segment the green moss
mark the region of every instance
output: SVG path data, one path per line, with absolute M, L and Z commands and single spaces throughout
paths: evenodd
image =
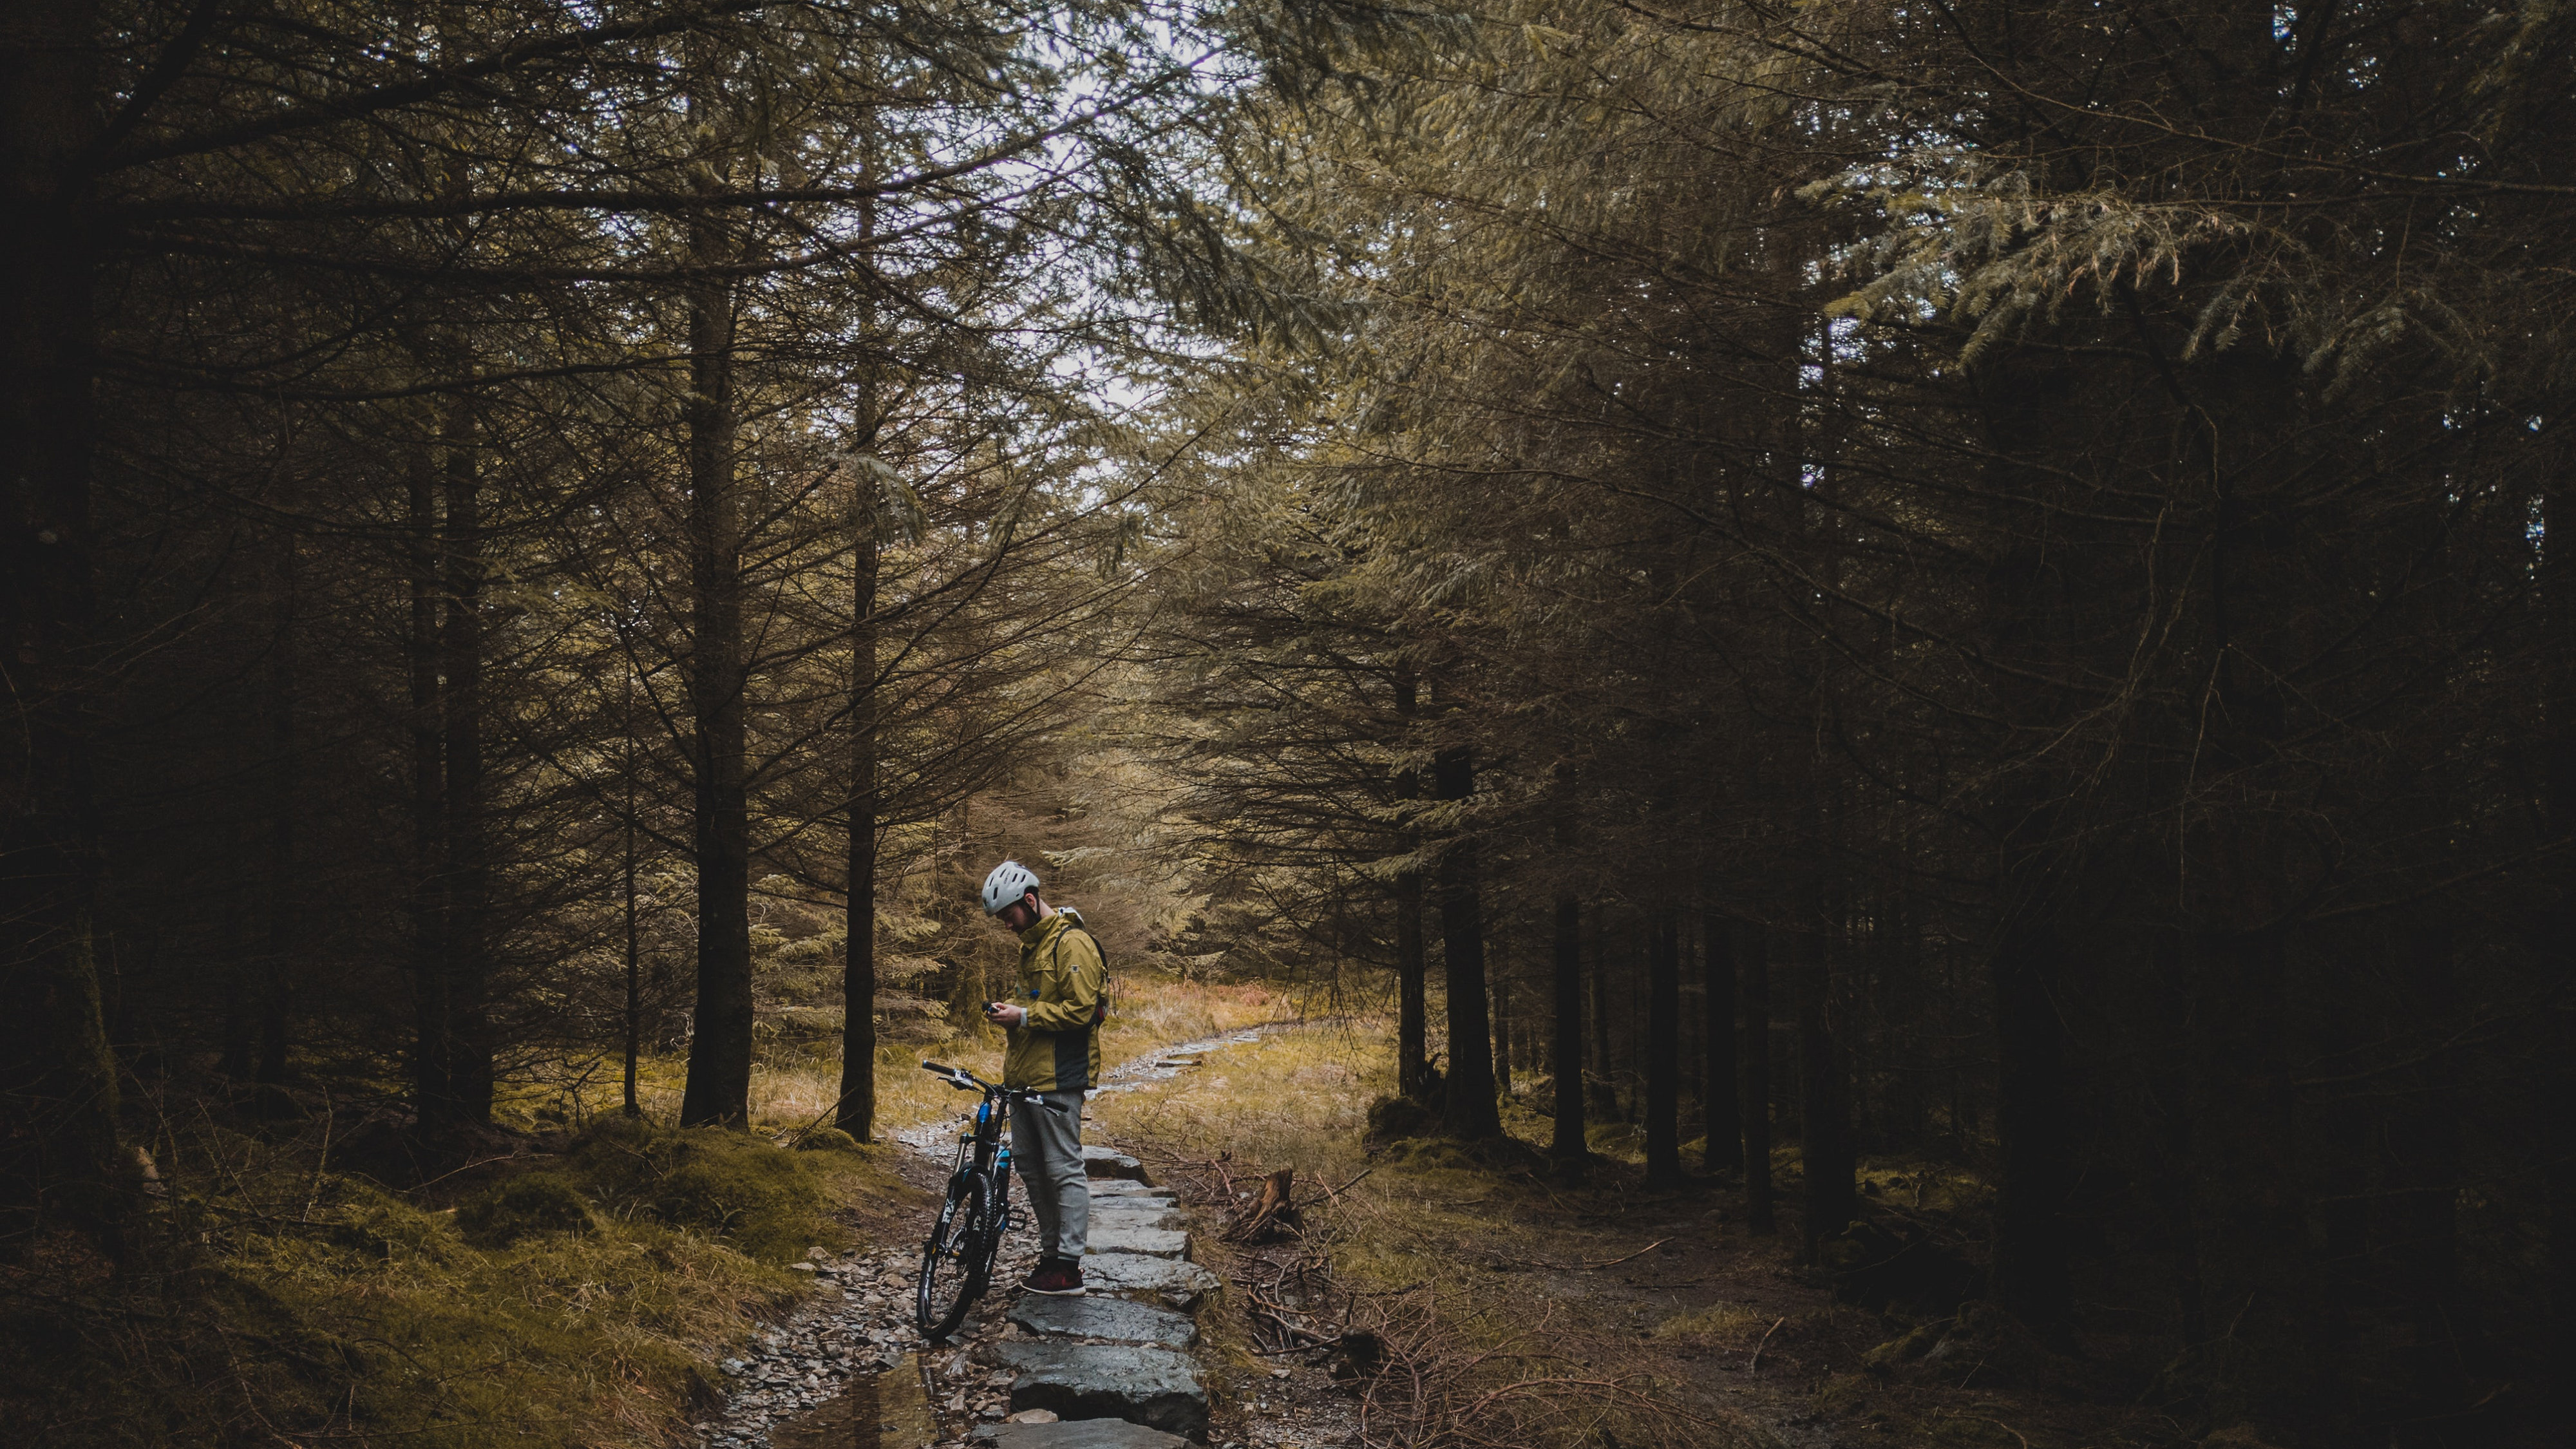
M 47 1249 L 15 1269 L 19 1296 L 0 1299 L 0 1410 L 25 1441 L 67 1449 L 300 1442 L 383 1443 L 426 1449 L 664 1443 L 711 1394 L 698 1364 L 746 1336 L 754 1318 L 783 1308 L 805 1285 L 709 1237 L 644 1218 L 602 1222 L 575 1178 L 558 1167 L 493 1186 L 456 1215 L 492 1248 L 476 1247 L 454 1220 L 369 1183 L 317 1170 L 309 1157 L 251 1138 L 211 1132 L 173 1152 L 172 1192 L 132 1226 L 126 1262 L 113 1274 L 91 1255 Z M 589 1218 L 590 1231 L 561 1231 L 573 1215 Z
M 1373 1144 L 1434 1135 L 1438 1126 L 1436 1113 L 1432 1108 L 1412 1098 L 1392 1094 L 1370 1102 L 1366 1110 L 1366 1138 Z
M 337 1179 L 332 1183 L 335 1212 L 329 1234 L 335 1244 L 385 1261 L 403 1255 L 442 1260 L 460 1247 L 456 1224 L 446 1215 L 428 1212 L 393 1194 L 361 1179 Z
M 831 1200 L 814 1154 L 799 1155 L 744 1133 L 711 1128 L 668 1129 L 627 1118 L 611 1118 L 587 1131 L 566 1157 L 563 1170 L 616 1215 L 643 1217 L 704 1233 L 762 1261 L 779 1265 L 803 1257 L 809 1246 L 842 1244 L 847 1235 L 830 1214 Z
M 586 1233 L 597 1228 L 596 1215 L 579 1185 L 565 1175 L 549 1172 L 532 1172 L 513 1177 L 459 1206 L 456 1221 L 469 1240 L 482 1248 L 506 1247 L 525 1237 L 542 1232 Z
M 794 1145 L 800 1151 L 856 1151 L 861 1146 L 854 1137 L 839 1128 L 826 1126 L 812 1129 L 798 1138 Z

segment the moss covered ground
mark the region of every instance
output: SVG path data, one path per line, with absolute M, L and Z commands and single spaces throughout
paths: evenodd
M 307 1142 L 202 1124 L 158 1153 L 162 1191 L 133 1229 L 121 1265 L 68 1238 L 0 1271 L 0 1394 L 15 1442 L 66 1446 L 171 1444 L 634 1445 L 665 1443 L 714 1393 L 705 1365 L 808 1290 L 809 1278 L 784 1266 L 814 1247 L 844 1247 L 852 1238 L 835 1205 L 895 1187 L 880 1150 L 792 1152 L 743 1133 L 675 1130 L 612 1118 L 477 1185 L 443 1208 L 438 1185 L 404 1194 L 335 1168 Z

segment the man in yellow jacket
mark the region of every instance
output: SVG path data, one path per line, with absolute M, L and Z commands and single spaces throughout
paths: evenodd
M 1017 999 L 987 1003 L 987 1016 L 1007 1030 L 1004 1085 L 1040 1094 L 1062 1110 L 1014 1109 L 1011 1126 L 1014 1157 L 1027 1186 L 1040 1233 L 1041 1260 L 1021 1286 L 1029 1292 L 1078 1297 L 1086 1291 L 1080 1266 L 1086 1247 L 1090 1195 L 1080 1147 L 1080 1119 L 1085 1093 L 1098 1085 L 1103 1067 L 1098 1028 L 1105 1018 L 1106 969 L 1103 954 L 1075 911 L 1053 909 L 1042 898 L 1039 878 L 1019 863 L 1006 860 L 988 876 L 981 895 L 985 911 L 1021 937 Z

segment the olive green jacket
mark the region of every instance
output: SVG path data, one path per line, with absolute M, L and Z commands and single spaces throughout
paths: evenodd
M 1018 1004 L 1028 1012 L 1024 1025 L 1007 1030 L 1004 1085 L 1039 1092 L 1096 1089 L 1102 1074 L 1102 1053 L 1097 1026 L 1106 994 L 1106 967 L 1100 949 L 1075 912 L 1061 909 L 1021 934 Z

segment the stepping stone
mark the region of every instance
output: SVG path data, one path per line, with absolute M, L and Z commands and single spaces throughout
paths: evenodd
M 1105 1227 L 1129 1228 L 1180 1228 L 1186 1225 L 1184 1216 L 1168 1199 L 1127 1196 L 1105 1196 L 1095 1193 L 1089 1220 L 1095 1230 Z
M 1152 1347 L 1052 1343 L 1002 1342 L 993 1349 L 997 1360 L 1016 1373 L 1008 1398 L 1012 1413 L 1033 1408 L 1050 1409 L 1067 1419 L 1116 1419 L 1190 1437 L 1205 1432 L 1210 1398 L 1193 1360 L 1185 1354 Z
M 1199 1335 L 1195 1323 L 1185 1315 L 1118 1298 L 1092 1296 L 1065 1298 L 1030 1294 L 1022 1296 L 1009 1311 L 1009 1321 L 1037 1334 L 1102 1339 L 1177 1349 L 1191 1348 Z
M 1193 1311 L 1202 1297 L 1222 1286 L 1219 1278 L 1203 1266 L 1184 1261 L 1123 1252 L 1105 1252 L 1086 1257 L 1081 1265 L 1087 1282 L 1112 1291 L 1161 1293 L 1182 1311 Z
M 1094 1176 L 1088 1181 L 1088 1190 L 1094 1198 L 1109 1197 L 1161 1202 L 1168 1205 L 1176 1201 L 1169 1190 L 1157 1188 L 1132 1180 Z
M 1124 1179 L 1150 1185 L 1150 1179 L 1144 1166 L 1139 1159 L 1111 1148 L 1087 1144 L 1081 1148 L 1087 1177 Z
M 1118 1223 L 1095 1222 L 1087 1236 L 1088 1251 L 1093 1254 L 1110 1253 L 1136 1253 L 1165 1258 L 1186 1258 L 1191 1239 L 1186 1231 L 1158 1228 L 1133 1227 Z
M 977 1426 L 970 1435 L 970 1443 L 992 1449 L 1190 1449 L 1189 1441 L 1172 1434 L 1115 1419 L 1095 1419 L 1042 1424 L 985 1424 Z

